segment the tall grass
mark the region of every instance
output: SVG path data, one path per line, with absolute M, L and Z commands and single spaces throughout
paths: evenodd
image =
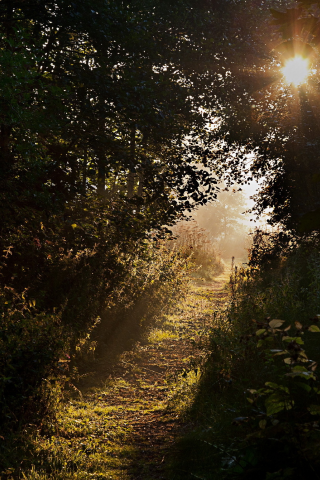
M 319 294 L 320 290 L 319 277 L 320 251 L 307 242 L 266 268 L 233 269 L 230 284 L 230 301 L 226 310 L 216 317 L 212 327 L 210 356 L 200 383 L 198 394 L 189 413 L 189 420 L 193 425 L 188 434 L 182 437 L 176 454 L 171 478 L 187 480 L 195 478 L 210 479 L 318 479 L 320 475 L 319 455 L 320 451 L 320 384 L 317 374 L 317 364 L 320 360 L 318 317 L 320 310 Z
M 192 221 L 188 222 L 180 222 L 173 230 L 176 239 L 171 242 L 175 248 L 179 249 L 183 257 L 190 260 L 193 265 L 193 270 L 192 277 L 196 280 L 212 281 L 215 277 L 223 271 L 223 265 L 219 254 L 215 245 L 210 238 L 209 233 L 204 229 L 199 227 L 196 221 Z

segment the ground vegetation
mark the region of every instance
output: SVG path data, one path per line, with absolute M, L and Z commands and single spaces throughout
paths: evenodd
M 305 469 L 318 476 L 317 449 L 318 381 L 315 373 L 317 356 L 312 339 L 310 353 L 302 346 L 318 334 L 315 317 L 318 307 L 318 102 L 316 76 L 296 90 L 284 85 L 277 65 L 298 47 L 311 56 L 315 70 L 318 66 L 317 45 L 319 34 L 318 2 L 303 0 L 293 7 L 285 1 L 177 1 L 134 0 L 129 2 L 95 0 L 78 2 L 3 0 L 0 5 L 0 304 L 1 319 L 0 338 L 1 476 L 34 479 L 66 475 L 73 479 L 85 455 L 76 463 L 56 463 L 53 445 L 38 447 L 52 458 L 40 463 L 40 474 L 30 462 L 33 446 L 26 441 L 35 434 L 56 435 L 58 402 L 66 387 L 80 394 L 81 358 L 93 356 L 99 331 L 107 342 L 110 331 L 149 320 L 181 289 L 190 253 L 168 250 L 163 240 L 168 227 L 197 206 L 216 198 L 216 185 L 221 179 L 229 186 L 263 178 L 263 187 L 255 199 L 257 215 L 268 209 L 271 224 L 280 226 L 278 232 L 255 234 L 248 271 L 234 272 L 231 284 L 232 299 L 226 314 L 213 315 L 211 355 L 202 382 L 214 378 L 214 399 L 227 397 L 223 408 L 216 408 L 199 388 L 199 429 L 192 433 L 196 445 L 209 445 L 205 462 L 191 463 L 182 470 L 193 475 L 216 474 L 244 478 L 265 472 L 267 456 L 273 459 L 265 478 L 299 477 Z M 223 421 L 243 408 L 240 402 L 233 403 L 245 386 L 249 392 L 244 414 L 234 420 L 240 434 L 229 433 Z M 78 432 L 72 422 L 62 435 L 91 435 L 86 420 Z M 222 435 L 217 441 L 211 428 L 218 417 Z M 192 256 L 203 266 L 199 242 Z M 274 357 L 268 345 L 278 345 L 281 355 Z M 280 459 L 270 436 L 280 442 Z M 85 444 L 82 450 L 89 456 L 93 450 Z M 287 335 L 291 321 L 294 335 Z M 211 269 L 220 263 L 214 258 Z
M 194 400 L 187 410 L 186 417 L 191 427 L 180 438 L 172 462 L 171 479 L 190 479 L 194 478 L 215 479 L 315 479 L 319 478 L 320 467 L 319 462 L 319 380 L 318 376 L 319 348 L 319 251 L 308 241 L 289 254 L 283 255 L 281 265 L 263 270 L 257 268 L 245 269 L 234 267 L 230 280 L 230 299 L 228 304 L 215 314 L 212 324 L 211 343 L 207 351 L 208 356 Z

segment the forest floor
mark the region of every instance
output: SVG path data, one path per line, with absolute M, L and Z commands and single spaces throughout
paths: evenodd
M 37 436 L 35 456 L 38 460 L 32 473 L 24 477 L 29 480 L 38 479 L 59 479 L 132 480 L 167 479 L 169 475 L 168 469 L 175 447 L 175 440 L 191 427 L 184 418 L 183 414 L 191 403 L 196 391 L 201 365 L 207 354 L 209 336 L 213 323 L 215 311 L 222 309 L 228 298 L 227 280 L 230 276 L 227 268 L 214 282 L 192 284 L 185 298 L 176 304 L 170 313 L 159 317 L 142 339 L 126 343 L 131 333 L 123 328 L 116 332 L 91 366 L 93 370 L 79 385 L 79 391 L 61 403 L 54 436 Z

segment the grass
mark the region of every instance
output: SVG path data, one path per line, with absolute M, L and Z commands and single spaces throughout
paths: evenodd
M 172 307 L 171 312 L 156 316 L 144 336 L 137 338 L 131 348 L 122 350 L 118 358 L 118 362 L 108 366 L 102 356 L 90 365 L 100 371 L 93 375 L 88 375 L 78 384 L 79 390 L 66 391 L 57 409 L 55 421 L 34 432 L 30 442 L 32 453 L 13 477 L 25 480 L 55 480 L 110 479 L 114 480 L 166 478 L 169 455 L 182 424 L 184 416 L 196 396 L 208 345 L 211 321 L 216 308 L 213 304 L 213 292 L 194 287 L 192 291 Z
M 217 276 L 223 272 L 224 267 L 217 249 L 215 245 L 209 237 L 209 232 L 202 228 L 200 228 L 196 221 L 192 221 L 188 222 L 181 222 L 172 230 L 176 237 L 170 244 L 181 250 L 184 258 L 189 258 L 193 265 L 193 269 L 192 276 L 195 281 L 214 281 Z
M 52 396 L 55 400 L 55 416 L 24 432 L 19 446 L 16 437 L 11 443 L 16 451 L 15 456 L 10 453 L 8 462 L 0 475 L 2 480 L 55 480 L 110 479 L 117 480 L 167 478 L 170 452 L 174 447 L 176 437 L 183 427 L 186 416 L 197 396 L 201 380 L 205 375 L 204 366 L 209 351 L 212 320 L 216 318 L 218 308 L 225 303 L 226 292 L 216 292 L 193 285 L 191 289 L 179 303 L 171 302 L 171 311 L 166 313 L 164 298 L 159 303 L 162 313 L 153 305 L 148 319 L 149 304 L 139 304 L 137 311 L 131 310 L 134 317 L 130 318 L 129 311 L 124 318 L 119 318 L 119 323 L 103 319 L 93 340 L 94 348 L 77 373 L 75 369 L 70 390 L 55 393 L 52 383 Z M 10 458 L 20 459 L 14 466 Z M 161 288 L 165 295 L 170 286 Z M 142 326 L 138 323 L 138 317 L 143 319 Z
M 231 285 L 233 294 L 226 312 L 216 316 L 211 335 L 210 354 L 205 365 L 195 396 L 185 413 L 189 426 L 180 439 L 172 456 L 169 478 L 176 480 L 191 480 L 195 478 L 206 480 L 227 479 L 251 480 L 287 479 L 294 480 L 310 478 L 315 480 L 320 478 L 320 432 L 319 423 L 320 401 L 318 392 L 319 386 L 315 361 L 320 362 L 318 334 L 308 331 L 308 326 L 318 321 L 315 315 L 319 308 L 318 255 L 309 249 L 303 252 L 299 250 L 283 261 L 280 268 L 251 276 L 249 271 L 235 269 Z M 269 324 L 271 318 L 284 319 L 283 328 L 272 333 Z M 293 340 L 284 341 L 284 335 L 293 335 Z M 287 334 L 284 328 L 293 325 Z M 300 360 L 295 352 L 301 352 L 302 356 Z
M 314 317 L 319 311 L 318 255 L 314 252 L 298 252 L 283 261 L 277 270 L 259 274 L 235 268 L 230 287 L 232 294 L 228 300 L 228 291 L 193 285 L 189 294 L 168 313 L 155 318 L 147 336 L 138 340 L 131 349 L 124 350 L 112 371 L 107 371 L 103 362 L 99 364 L 104 373 L 104 382 L 83 390 L 82 397 L 67 398 L 61 403 L 56 422 L 46 434 L 40 432 L 33 439 L 34 463 L 20 473 L 20 478 L 50 480 L 65 478 L 75 480 L 86 478 L 124 480 L 138 478 L 149 480 L 164 478 L 172 480 L 224 480 L 286 480 L 318 479 L 320 474 L 319 456 L 320 452 L 320 385 L 312 370 L 317 365 L 304 358 L 320 361 L 317 333 L 308 332 L 308 326 L 318 320 Z M 281 318 L 286 323 L 273 331 L 269 323 L 271 318 Z M 297 322 L 289 331 L 295 340 L 285 341 L 284 328 Z M 299 373 L 290 377 L 296 367 L 305 367 L 310 379 Z M 270 350 L 277 348 L 286 354 L 278 356 Z M 296 351 L 308 355 L 297 360 Z

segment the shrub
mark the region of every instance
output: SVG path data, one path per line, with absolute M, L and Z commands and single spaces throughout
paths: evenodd
M 185 275 L 185 262 L 178 252 L 171 251 L 163 244 L 150 240 L 142 240 L 134 242 L 119 241 L 112 246 L 113 236 L 106 242 L 102 242 L 89 249 L 57 254 L 50 243 L 52 262 L 43 269 L 40 263 L 34 265 L 34 276 L 40 275 L 41 281 L 35 279 L 33 285 L 20 292 L 9 286 L 4 285 L 0 291 L 0 311 L 2 318 L 0 329 L 0 419 L 3 430 L 18 430 L 31 423 L 40 424 L 46 414 L 50 414 L 51 394 L 50 384 L 60 385 L 56 392 L 69 380 L 69 362 L 71 357 L 73 365 L 81 350 L 85 350 L 95 330 L 99 316 L 107 317 L 112 315 L 116 321 L 126 316 L 130 318 L 130 322 L 141 322 L 147 314 L 150 318 L 175 296 L 182 287 Z M 48 250 L 40 253 L 42 257 L 48 256 Z
M 235 349 L 233 358 L 229 358 L 230 375 L 237 383 L 243 374 L 247 379 L 241 383 L 245 389 L 248 406 L 239 411 L 234 423 L 238 429 L 238 439 L 234 442 L 231 450 L 232 460 L 222 468 L 226 478 L 296 479 L 301 478 L 318 478 L 320 467 L 318 459 L 320 434 L 319 426 L 320 404 L 319 398 L 320 384 L 317 375 L 317 363 L 320 359 L 317 335 L 313 332 L 320 332 L 316 324 L 320 307 L 319 294 L 319 269 L 320 253 L 311 242 L 305 242 L 268 265 L 264 264 L 261 268 L 235 269 L 231 278 L 232 296 L 227 317 L 232 326 L 233 344 L 238 345 Z
M 320 439 L 320 395 L 317 365 L 320 359 L 318 334 L 320 330 L 317 323 L 320 310 L 319 291 L 319 269 L 320 253 L 314 242 L 306 241 L 295 247 L 291 246 L 271 262 L 261 266 L 251 265 L 246 269 L 234 267 L 231 277 L 229 303 L 224 311 L 214 313 L 209 354 L 194 403 L 189 412 L 192 429 L 180 442 L 175 457 L 172 479 L 199 478 L 253 480 L 318 478 L 320 473 L 319 451 Z

